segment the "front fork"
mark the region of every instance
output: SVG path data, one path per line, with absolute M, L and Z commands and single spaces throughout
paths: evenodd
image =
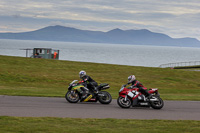
M 124 99 L 125 103 L 127 100 L 128 96 L 126 95 Z
M 75 91 L 73 90 L 71 90 L 71 96 L 74 97 L 75 97 Z

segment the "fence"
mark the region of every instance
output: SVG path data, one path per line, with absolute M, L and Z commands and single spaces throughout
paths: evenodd
M 188 62 L 181 62 L 173 63 L 163 64 L 158 67 L 164 68 L 171 67 L 171 68 L 178 67 L 192 66 L 195 66 L 200 65 L 200 61 L 192 61 Z

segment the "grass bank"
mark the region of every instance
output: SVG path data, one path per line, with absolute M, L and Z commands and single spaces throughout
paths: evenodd
M 180 120 L 175 121 L 169 120 L 134 120 L 126 119 L 122 120 L 112 119 L 88 119 L 66 118 L 58 118 L 42 117 L 38 118 L 24 117 L 14 117 L 0 116 L 0 131 L 2 132 L 17 133 L 30 132 L 39 133 L 43 132 L 47 133 L 67 133 L 65 132 L 74 133 L 97 133 L 95 132 L 104 133 L 112 133 L 110 132 L 119 133 L 126 132 L 143 133 L 147 133 L 151 132 L 158 133 L 199 133 L 200 131 L 200 121 Z
M 109 83 L 111 87 L 108 91 L 109 91 L 114 98 L 118 98 L 118 90 L 120 89 L 121 85 L 127 83 L 127 77 L 132 74 L 136 75 L 137 79 L 143 83 L 143 85 L 149 88 L 158 88 L 162 98 L 165 100 L 200 100 L 200 72 L 192 71 L 188 71 L 176 69 L 162 68 L 141 67 L 135 66 L 130 66 L 116 65 L 106 64 L 92 63 L 69 61 L 54 60 L 42 59 L 38 59 L 18 57 L 4 56 L 0 56 L 0 95 L 13 95 L 36 96 L 59 97 L 64 97 L 67 90 L 68 85 L 71 81 L 75 79 L 80 79 L 78 74 L 80 70 L 84 70 L 99 83 Z

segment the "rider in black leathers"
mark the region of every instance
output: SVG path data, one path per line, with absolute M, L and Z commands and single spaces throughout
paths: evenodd
M 87 73 L 84 71 L 80 71 L 79 74 L 80 78 L 81 78 L 83 83 L 82 84 L 86 87 L 82 88 L 85 90 L 83 90 L 84 92 L 83 91 L 84 95 L 83 94 L 82 99 L 86 97 L 87 95 L 88 93 L 89 95 L 89 90 L 87 89 L 91 89 L 94 90 L 95 93 L 98 93 L 97 87 L 98 85 L 98 83 L 89 76 L 85 74 Z

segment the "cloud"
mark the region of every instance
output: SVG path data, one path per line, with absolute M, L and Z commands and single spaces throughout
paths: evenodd
M 198 35 L 200 18 L 200 5 L 199 0 L 155 0 L 111 0 L 107 1 L 97 0 L 33 0 L 22 0 L 18 1 L 14 0 L 0 0 L 0 20 L 4 19 L 0 23 L 4 27 L 8 28 L 0 28 L 0 32 L 12 31 L 15 32 L 22 32 L 26 30 L 38 29 L 42 27 L 54 24 L 58 24 L 66 26 L 72 26 L 76 28 L 88 29 L 106 31 L 114 28 L 131 29 L 143 29 L 145 28 L 155 32 L 161 32 L 169 35 L 173 37 L 183 37 L 187 36 L 194 37 L 200 39 L 200 36 Z M 17 28 L 15 28 L 15 24 Z

